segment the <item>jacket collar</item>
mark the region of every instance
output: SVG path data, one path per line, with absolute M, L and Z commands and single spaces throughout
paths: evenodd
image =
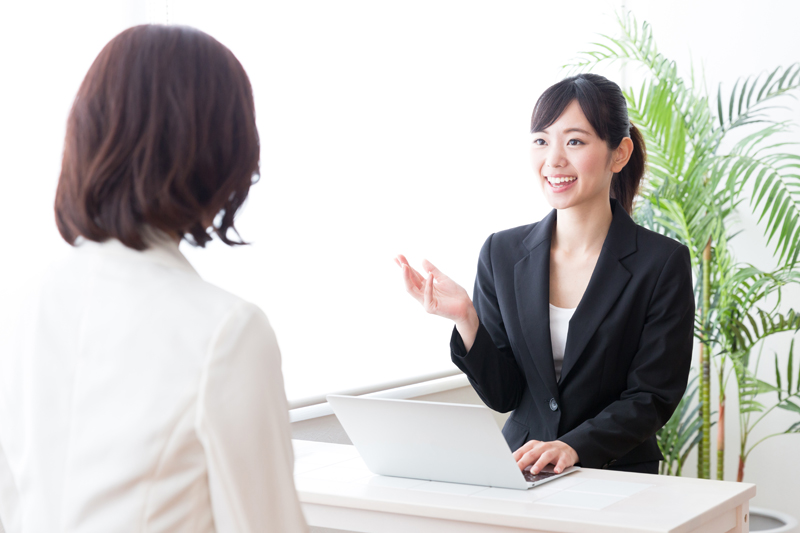
M 146 227 L 143 232 L 143 238 L 148 247 L 142 251 L 135 250 L 126 246 L 116 239 L 110 239 L 99 243 L 81 238 L 76 247 L 79 253 L 85 253 L 118 259 L 132 264 L 139 263 L 155 263 L 171 268 L 182 270 L 200 276 L 179 249 L 179 244 L 176 240 L 165 233 L 150 227 Z
M 626 286 L 631 276 L 630 272 L 621 264 L 620 260 L 636 251 L 636 225 L 615 199 L 611 199 L 612 221 L 597 262 L 585 292 L 570 322 L 560 384 L 563 383 L 582 355 L 588 343 Z M 549 286 L 550 252 L 553 227 L 558 216 L 555 208 L 536 225 L 522 241 L 530 253 L 515 265 L 515 285 L 519 319 L 526 345 L 536 367 L 554 398 L 558 398 L 558 385 L 555 378 L 549 323 Z
M 611 198 L 610 203 L 612 211 L 612 222 L 602 248 L 601 254 L 606 250 L 620 259 L 636 251 L 635 235 L 636 231 L 636 224 L 622 207 L 618 203 L 616 199 Z M 533 250 L 543 242 L 551 240 L 553 228 L 557 218 L 557 209 L 553 210 L 534 226 L 534 227 L 522 241 L 528 250 Z M 548 250 L 550 245 L 548 241 Z

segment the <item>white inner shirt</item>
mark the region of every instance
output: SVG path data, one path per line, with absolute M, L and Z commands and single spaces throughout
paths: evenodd
M 559 308 L 549 303 L 550 315 L 550 322 L 551 344 L 557 381 L 560 381 L 563 362 L 569 326 L 569 322 L 574 313 L 576 308 Z

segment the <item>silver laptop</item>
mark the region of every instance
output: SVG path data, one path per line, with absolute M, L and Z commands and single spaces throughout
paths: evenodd
M 329 395 L 327 399 L 347 434 L 372 472 L 381 475 L 516 489 L 527 489 L 576 471 L 580 467 L 571 467 L 556 475 L 551 464 L 537 475 L 520 471 L 489 409 L 485 406 Z

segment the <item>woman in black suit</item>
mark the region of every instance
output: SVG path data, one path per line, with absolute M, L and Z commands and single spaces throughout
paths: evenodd
M 629 215 L 644 171 L 646 153 L 641 135 L 629 120 L 625 100 L 618 86 L 600 75 L 583 74 L 565 79 L 545 91 L 533 110 L 531 161 L 552 211 L 539 222 L 495 233 L 487 239 L 480 253 L 473 297 L 425 260 L 426 278 L 412 268 L 402 255 L 395 260 L 402 268 L 407 290 L 431 313 L 455 320 L 451 344 L 452 360 L 466 374 L 477 393 L 490 408 L 503 412 L 513 411 L 502 430 L 521 469 L 528 467 L 534 475 L 550 462 L 558 473 L 571 465 L 656 473 L 661 456 L 654 434 L 668 421 L 686 389 L 693 347 L 694 302 L 689 251 L 684 245 L 636 225 Z

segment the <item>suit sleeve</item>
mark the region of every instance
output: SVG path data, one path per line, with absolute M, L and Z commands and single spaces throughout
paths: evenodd
M 654 434 L 669 420 L 685 391 L 690 369 L 693 345 L 694 303 L 689 252 L 687 246 L 679 246 L 670 256 L 664 266 L 652 294 L 639 344 L 628 372 L 626 389 L 617 400 L 595 416 L 558 439 L 575 449 L 583 466 L 599 468 L 626 454 Z
M 497 299 L 491 257 L 492 235 L 483 245 L 480 253 L 473 295 L 473 303 L 480 322 L 475 341 L 468 353 L 459 332 L 454 327 L 450 345 L 452 362 L 465 373 L 476 392 L 488 407 L 500 412 L 509 412 L 519 405 L 526 383 L 525 378 L 516 361 L 510 345 Z
M 281 358 L 275 335 L 264 313 L 253 304 L 243 303 L 233 311 L 218 331 L 201 384 L 196 421 L 197 432 L 206 454 L 211 502 L 217 532 L 255 533 L 269 531 L 292 533 L 304 533 L 308 531 L 295 488 L 293 476 L 294 462 L 287 405 L 281 369 Z

